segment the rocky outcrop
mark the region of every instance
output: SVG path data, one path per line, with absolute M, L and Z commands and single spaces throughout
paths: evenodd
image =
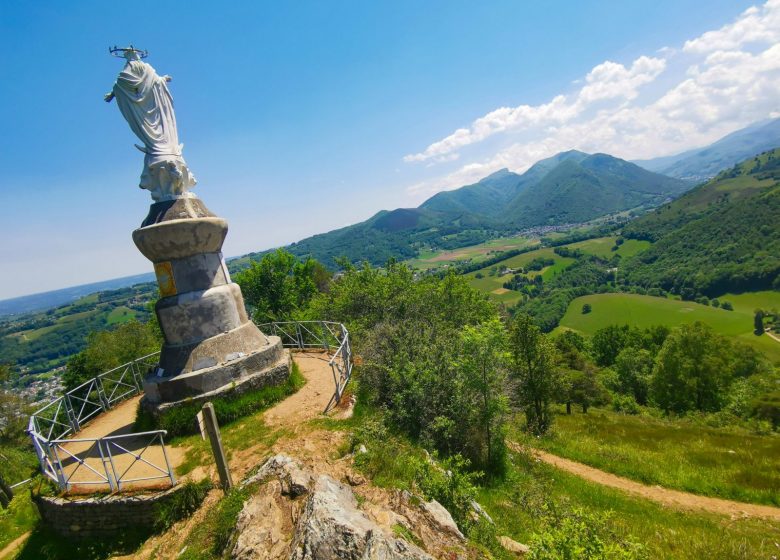
M 265 462 L 255 475 L 246 480 L 242 485 L 265 483 L 244 505 L 237 522 L 237 534 L 231 556 L 235 560 L 287 559 L 294 560 L 432 560 L 432 557 L 415 545 L 393 535 L 360 509 L 351 488 L 326 475 L 315 476 L 288 456 L 276 455 Z
M 355 560 L 388 560 L 392 559 L 405 560 L 431 560 L 431 557 L 416 546 L 403 540 L 385 535 L 377 524 L 369 519 L 367 515 L 358 509 L 356 500 L 350 488 L 323 474 L 317 479 L 302 516 L 298 522 L 291 556 L 291 560 L 328 560 L 332 559 Z
M 438 501 L 433 500 L 429 502 L 423 502 L 421 506 L 423 510 L 427 515 L 433 524 L 441 530 L 450 533 L 462 540 L 466 539 L 460 530 L 448 510 L 441 505 Z

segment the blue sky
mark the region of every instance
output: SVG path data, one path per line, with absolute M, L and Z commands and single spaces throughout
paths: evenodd
M 108 45 L 129 43 L 150 50 L 148 61 L 162 74 L 170 74 L 184 156 L 199 181 L 195 191 L 211 209 L 228 220 L 231 226 L 224 252 L 228 257 L 281 245 L 365 219 L 382 208 L 416 206 L 434 192 L 472 182 L 503 166 L 521 172 L 537 159 L 569 148 L 608 152 L 626 158 L 653 157 L 700 145 L 777 111 L 780 9 L 776 0 L 765 5 L 736 1 L 657 0 L 652 2 L 222 2 L 26 2 L 5 0 L 0 7 L 0 120 L 0 222 L 2 273 L 0 299 L 152 270 L 129 237 L 146 214 L 150 196 L 136 187 L 143 159 L 115 104 L 102 102 L 123 63 L 107 54 Z

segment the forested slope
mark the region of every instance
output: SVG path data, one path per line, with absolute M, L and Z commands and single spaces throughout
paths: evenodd
M 677 200 L 628 225 L 623 232 L 624 237 L 654 241 L 653 247 L 622 264 L 625 278 L 632 284 L 648 287 L 660 287 L 691 298 L 700 295 L 715 296 L 731 291 L 746 291 L 772 288 L 779 289 L 778 276 L 780 272 L 780 160 L 780 149 L 775 149 L 750 159 L 726 171 Z

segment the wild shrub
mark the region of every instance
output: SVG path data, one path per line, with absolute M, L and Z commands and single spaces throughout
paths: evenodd
M 591 511 L 577 507 L 569 509 L 548 510 L 541 520 L 541 529 L 531 537 L 529 558 L 536 560 L 558 560 L 580 558 L 587 558 L 591 560 L 638 560 L 648 557 L 645 548 L 634 540 L 623 539 L 612 530 L 610 523 L 611 514 Z

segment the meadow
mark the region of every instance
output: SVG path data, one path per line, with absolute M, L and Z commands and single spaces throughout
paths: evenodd
M 539 439 L 529 438 L 518 431 L 514 436 L 519 440 L 569 459 L 650 485 L 656 485 L 697 494 L 768 505 L 780 506 L 780 438 L 776 435 L 757 435 L 738 427 L 715 428 L 702 425 L 694 419 L 670 419 L 639 415 L 632 416 L 601 409 L 591 409 L 588 413 L 558 414 L 552 432 Z
M 583 508 L 592 514 L 608 516 L 607 526 L 617 539 L 625 539 L 641 543 L 644 547 L 648 558 L 698 560 L 702 558 L 739 559 L 771 558 L 777 551 L 775 543 L 780 539 L 780 523 L 760 519 L 740 518 L 731 519 L 713 514 L 672 509 L 613 489 L 589 482 L 540 462 L 525 454 L 510 453 L 511 464 L 508 481 L 480 489 L 477 499 L 495 521 L 498 534 L 508 535 L 519 542 L 529 542 L 535 532 L 544 498 L 553 499 L 559 508 Z
M 437 268 L 450 263 L 468 261 L 479 262 L 485 260 L 493 254 L 516 249 L 521 249 L 539 243 L 539 239 L 516 236 L 512 237 L 504 237 L 490 240 L 483 243 L 451 250 L 422 250 L 418 257 L 405 261 L 411 268 L 422 270 Z
M 753 333 L 753 305 L 758 301 L 777 302 L 778 298 L 777 292 L 759 292 L 735 297 L 725 296 L 720 300 L 733 302 L 734 310 L 730 311 L 700 304 L 694 302 L 634 294 L 597 294 L 580 297 L 571 302 L 557 330 L 570 329 L 590 336 L 597 330 L 613 324 L 626 324 L 642 328 L 654 325 L 664 325 L 672 327 L 697 321 L 701 321 L 711 326 L 716 332 L 752 346 L 774 362 L 780 361 L 780 343 L 765 335 L 757 336 Z M 582 314 L 583 304 L 591 304 L 591 313 Z
M 498 275 L 503 268 L 510 268 L 514 269 L 521 268 L 537 258 L 550 258 L 554 261 L 553 265 L 548 266 L 539 271 L 530 271 L 527 275 L 530 279 L 540 274 L 545 281 L 549 281 L 556 274 L 574 262 L 574 258 L 562 257 L 554 253 L 553 248 L 542 248 L 508 258 L 496 264 L 467 274 L 466 277 L 470 286 L 474 288 L 487 293 L 494 299 L 503 303 L 512 304 L 516 303 L 522 299 L 522 294 L 518 292 L 504 289 L 503 284 L 511 279 L 513 274 Z M 491 269 L 496 271 L 491 275 Z
M 570 249 L 578 249 L 587 254 L 590 254 L 605 259 L 609 259 L 616 254 L 623 258 L 631 257 L 648 248 L 652 244 L 648 241 L 631 239 L 626 239 L 616 250 L 612 250 L 618 237 L 603 237 L 583 241 L 567 245 Z
M 668 508 L 614 489 L 589 482 L 536 460 L 528 453 L 509 451 L 506 477 L 483 481 L 477 488 L 476 500 L 494 520 L 496 535 L 506 535 L 519 542 L 530 543 L 543 526 L 545 516 L 582 509 L 590 516 L 604 516 L 607 520 L 600 536 L 609 543 L 627 541 L 638 542 L 644 547 L 647 558 L 698 560 L 706 556 L 721 559 L 738 559 L 769 558 L 776 553 L 775 543 L 780 539 L 780 523 L 758 519 L 742 518 L 730 519 L 719 515 Z M 425 453 L 418 445 L 397 434 L 385 434 L 386 445 L 367 442 L 368 452 L 358 466 L 378 487 L 414 489 L 414 461 L 409 459 L 424 457 Z M 366 421 L 367 410 L 359 403 L 352 419 L 344 421 L 328 420 L 315 421 L 318 425 L 335 430 L 353 430 Z M 490 558 L 508 559 L 516 557 L 499 548 L 490 550 Z M 469 535 L 471 542 L 478 546 L 486 540 L 478 531 Z M 339 450 L 343 453 L 349 453 L 349 447 Z

